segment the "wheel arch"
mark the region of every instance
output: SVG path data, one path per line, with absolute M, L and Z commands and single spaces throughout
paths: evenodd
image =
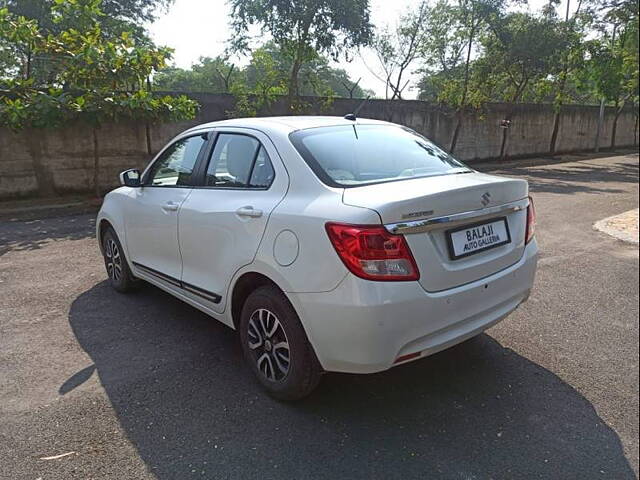
M 246 300 L 251 293 L 262 286 L 269 285 L 273 286 L 278 289 L 288 298 L 285 291 L 274 281 L 265 274 L 254 271 L 248 271 L 240 275 L 234 283 L 231 294 L 230 309 L 230 313 L 233 326 L 236 330 L 238 329 L 242 308 Z
M 103 206 L 96 219 L 96 238 L 98 241 L 100 252 L 103 253 L 103 241 L 104 235 L 109 228 L 112 229 L 120 242 L 124 254 L 131 268 L 125 235 L 124 220 L 118 209 L 114 210 L 112 205 L 105 205 L 110 193 L 105 200 Z
M 103 218 L 99 220 L 97 230 L 97 239 L 99 243 L 100 248 L 102 251 L 103 239 L 104 235 L 108 228 L 110 228 L 114 229 L 113 225 L 111 223 L 108 219 L 104 218 Z

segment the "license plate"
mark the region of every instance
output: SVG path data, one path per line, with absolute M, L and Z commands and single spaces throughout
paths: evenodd
M 508 244 L 511 240 L 506 217 L 466 226 L 451 230 L 446 233 L 448 242 L 450 256 L 454 260 L 461 258 L 503 245 Z

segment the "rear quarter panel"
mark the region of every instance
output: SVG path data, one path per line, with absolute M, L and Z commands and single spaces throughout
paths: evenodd
M 333 290 L 348 272 L 330 241 L 325 229 L 325 224 L 330 221 L 358 224 L 380 224 L 380 217 L 372 210 L 344 205 L 341 201 L 341 192 L 327 191 L 315 197 L 293 189 L 278 206 L 271 215 L 265 234 L 254 263 L 254 267 L 266 266 L 281 279 L 281 288 L 288 292 L 321 292 Z M 285 231 L 290 239 L 292 233 L 297 240 L 297 254 L 292 264 L 284 265 L 278 261 L 276 250 L 280 241 L 279 235 Z

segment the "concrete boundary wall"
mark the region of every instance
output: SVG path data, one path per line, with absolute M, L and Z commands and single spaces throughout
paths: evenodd
M 15 132 L 0 128 L 0 199 L 13 199 L 23 197 L 61 195 L 67 193 L 84 193 L 94 191 L 94 146 L 92 129 L 87 125 L 78 124 L 56 129 L 37 129 Z M 511 114 L 512 123 L 508 133 L 507 155 L 512 158 L 548 155 L 554 116 L 553 106 L 538 104 L 488 104 L 481 111 L 465 116 L 454 156 L 468 162 L 499 158 L 503 132 L 499 122 Z M 130 123 L 104 125 L 97 132 L 99 157 L 98 178 L 101 190 L 106 191 L 117 185 L 117 174 L 126 168 L 144 167 L 154 153 L 176 134 L 192 125 L 226 118 L 234 106 L 234 97 L 229 95 L 197 94 L 192 96 L 202 104 L 198 117 L 194 121 L 153 125 Z M 359 113 L 360 117 L 381 119 L 409 126 L 446 149 L 449 145 L 456 120 L 454 112 L 426 102 L 371 100 L 364 104 Z M 556 149 L 558 153 L 594 150 L 599 110 L 597 106 L 568 105 L 562 109 Z M 362 101 L 358 99 L 336 99 L 329 105 L 317 98 L 306 98 L 307 114 L 342 115 L 354 111 Z M 619 115 L 615 147 L 630 147 L 638 145 L 637 113 L 630 109 L 626 109 Z M 607 107 L 600 144 L 603 149 L 609 148 L 615 111 Z M 284 99 L 279 99 L 259 115 L 285 115 L 287 111 Z M 148 153 L 147 134 L 152 149 Z

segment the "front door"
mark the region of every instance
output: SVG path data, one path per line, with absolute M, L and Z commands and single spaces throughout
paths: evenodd
M 149 274 L 154 274 L 171 283 L 179 282 L 182 266 L 178 242 L 178 213 L 181 206 L 191 192 L 192 186 L 191 179 L 197 159 L 206 141 L 201 134 L 179 139 L 168 146 L 157 158 L 143 176 L 143 186 L 136 189 L 125 221 L 127 250 L 135 268 L 142 270 Z
M 254 131 L 250 135 L 239 129 L 222 131 L 218 134 L 208 162 L 203 184 L 193 190 L 180 209 L 179 220 L 179 234 L 183 263 L 182 286 L 200 301 L 206 301 L 213 310 L 221 313 L 225 307 L 225 294 L 230 281 L 237 270 L 253 261 L 263 235 L 270 213 L 284 196 L 288 186 L 288 176 L 273 145 L 265 135 Z

